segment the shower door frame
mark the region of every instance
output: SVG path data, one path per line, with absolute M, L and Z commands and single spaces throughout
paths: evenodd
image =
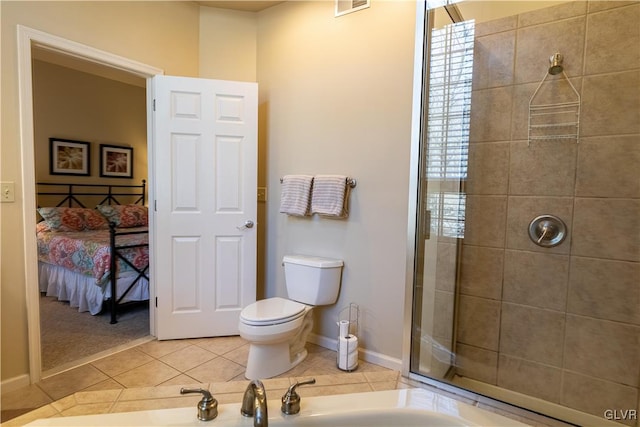
M 408 212 L 407 250 L 405 297 L 402 375 L 455 393 L 467 395 L 474 394 L 460 388 L 411 371 L 412 365 L 416 365 L 418 352 L 411 349 L 419 342 L 413 342 L 414 319 L 422 316 L 422 305 L 418 314 L 417 310 L 416 299 L 420 297 L 417 289 L 423 282 L 424 236 L 429 230 L 430 226 L 418 210 L 424 206 L 427 192 L 422 177 L 426 163 L 424 159 L 427 146 L 427 127 L 430 67 L 429 57 L 430 53 L 430 33 L 428 26 L 433 26 L 434 16 L 434 9 L 428 10 L 427 0 L 418 0 L 416 8 L 416 35 L 414 68 L 411 147 L 409 202 Z M 454 292 L 453 334 L 452 345 L 455 345 L 458 291 L 456 286 Z M 457 22 L 462 19 L 456 8 L 452 5 L 451 10 L 447 7 L 447 11 L 453 22 Z M 459 245 L 456 247 L 456 264 L 458 264 Z M 456 265 L 456 284 L 459 273 Z

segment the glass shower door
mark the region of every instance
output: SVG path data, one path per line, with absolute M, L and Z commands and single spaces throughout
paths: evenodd
M 454 23 L 445 9 L 441 8 L 429 12 L 430 29 L 427 39 L 430 60 L 426 76 L 428 80 L 428 101 L 424 112 L 426 125 L 425 134 L 426 140 L 421 150 L 419 193 L 419 218 L 416 243 L 417 251 L 415 276 L 416 280 L 414 304 L 414 347 L 420 350 L 413 352 L 412 367 L 435 378 L 447 378 L 452 375 L 455 362 L 454 315 L 456 304 L 457 263 L 460 241 L 464 236 L 465 198 L 464 187 L 467 171 L 472 73 L 474 21 Z

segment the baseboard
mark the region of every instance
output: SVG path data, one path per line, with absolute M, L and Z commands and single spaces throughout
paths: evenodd
M 360 347 L 358 350 L 359 352 L 359 359 L 390 369 L 398 371 L 402 371 L 402 360 L 395 358 Z M 308 341 L 331 350 L 336 351 L 338 344 L 338 340 L 336 339 L 330 338 L 313 333 L 309 335 Z
M 30 385 L 30 377 L 27 373 L 19 376 L 4 380 L 0 384 L 1 395 L 7 392 L 15 391 L 20 388 L 25 387 Z

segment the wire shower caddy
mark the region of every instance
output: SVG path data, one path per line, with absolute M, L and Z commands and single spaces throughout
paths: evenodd
M 528 133 L 528 145 L 537 140 L 557 140 L 572 139 L 578 142 L 580 115 L 580 96 L 566 74 L 562 66 L 562 55 L 556 53 L 550 57 L 551 66 L 537 87 L 529 102 Z M 551 102 L 542 89 L 546 81 L 548 85 L 556 85 L 558 90 L 564 89 L 559 85 L 566 82 L 564 98 L 556 102 Z M 561 74 L 562 79 L 547 82 L 548 77 L 553 74 Z

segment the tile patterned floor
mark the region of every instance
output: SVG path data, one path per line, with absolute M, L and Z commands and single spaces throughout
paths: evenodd
M 179 396 L 179 387 L 196 385 L 210 388 L 220 403 L 239 402 L 247 382 L 244 375 L 248 353 L 248 344 L 242 338 L 235 336 L 218 338 L 163 341 L 154 340 L 47 378 L 38 383 L 2 395 L 2 425 L 22 425 L 34 419 L 52 416 L 66 416 L 90 413 L 117 412 L 153 408 L 187 406 L 200 400 L 197 396 Z M 335 352 L 312 344 L 307 344 L 309 355 L 305 361 L 292 370 L 276 378 L 265 382 L 267 389 L 273 393 L 284 392 L 289 385 L 299 378 L 315 377 L 318 381 L 306 395 L 334 394 L 395 388 L 400 373 L 361 360 L 356 372 L 346 373 L 336 367 Z
M 248 382 L 243 376 L 248 354 L 248 343 L 239 337 L 224 337 L 219 338 L 164 341 L 154 340 L 52 376 L 38 383 L 2 395 L 2 426 L 21 426 L 39 418 L 95 414 L 193 406 L 200 400 L 200 395 L 179 395 L 181 386 L 207 388 L 221 404 L 240 402 Z M 330 395 L 416 387 L 425 388 L 520 421 L 533 426 L 567 427 L 566 424 L 504 404 L 450 393 L 400 376 L 398 372 L 360 360 L 356 371 L 345 372 L 336 368 L 336 352 L 308 343 L 309 356 L 300 365 L 278 377 L 263 381 L 269 399 L 278 399 L 294 381 L 315 377 L 315 385 L 304 386 L 303 396 Z

